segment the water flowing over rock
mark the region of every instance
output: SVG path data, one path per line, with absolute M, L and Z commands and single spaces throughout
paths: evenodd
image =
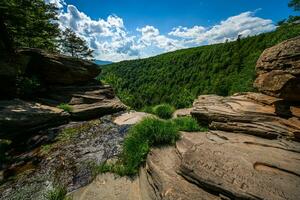
M 273 96 L 282 98 L 287 100 L 296 101 L 300 101 L 300 36 L 292 39 L 285 41 L 275 46 L 265 50 L 257 62 L 256 71 L 258 75 L 254 85 L 260 92 Z

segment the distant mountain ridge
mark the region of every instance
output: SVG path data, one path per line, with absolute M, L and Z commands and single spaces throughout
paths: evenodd
M 110 61 L 96 60 L 93 62 L 99 65 L 104 65 L 110 64 L 114 63 Z
M 150 58 L 126 61 L 110 64 L 105 67 L 101 76 L 103 80 L 114 88 L 119 98 L 126 104 L 136 109 L 142 108 L 149 105 L 153 105 L 163 103 L 169 103 L 179 108 L 191 106 L 195 98 L 202 94 L 215 94 L 224 96 L 231 95 L 238 92 L 243 92 L 254 91 L 253 82 L 256 76 L 255 67 L 258 58 L 265 49 L 275 45 L 283 41 L 300 35 L 300 24 L 284 24 L 272 32 L 261 34 L 256 36 L 239 39 L 237 41 L 198 47 L 180 50 L 163 54 Z

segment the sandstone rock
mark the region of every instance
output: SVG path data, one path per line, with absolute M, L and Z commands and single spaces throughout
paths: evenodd
M 11 140 L 19 139 L 27 133 L 40 130 L 49 127 L 62 124 L 68 122 L 69 114 L 64 112 L 60 109 L 53 107 L 48 106 L 33 102 L 26 102 L 21 100 L 15 99 L 16 100 L 4 101 L 0 101 L 0 138 L 13 139 Z
M 70 194 L 73 200 L 97 200 L 101 199 L 118 200 L 147 200 L 141 197 L 139 182 L 138 178 L 133 179 L 133 180 L 127 177 L 119 177 L 113 174 L 108 173 L 106 174 L 102 174 L 97 176 L 95 180 L 92 183 L 85 187 L 81 188 Z
M 89 81 L 97 76 L 102 70 L 95 64 L 89 61 L 74 58 L 57 54 L 48 53 L 42 50 L 36 49 L 23 49 L 18 51 L 19 54 L 31 56 L 31 60 L 29 64 L 26 72 L 29 74 L 34 74 L 38 76 L 41 80 L 48 84 L 56 84 L 71 85 L 76 83 L 80 83 Z
M 144 118 L 154 116 L 148 113 L 140 112 L 131 111 L 129 112 L 123 113 L 123 114 L 119 116 L 114 119 L 114 123 L 118 124 L 119 125 L 130 125 L 135 124 L 139 122 L 144 119 Z
M 275 46 L 265 50 L 257 62 L 256 71 L 258 75 L 254 85 L 260 92 L 273 96 L 282 98 L 287 100 L 296 101 L 300 100 L 300 36 L 292 39 L 285 41 Z
M 84 85 L 64 86 L 54 86 L 49 88 L 47 92 L 44 96 L 45 97 L 39 100 L 50 105 L 56 106 L 62 103 L 68 104 L 73 108 L 70 112 L 72 118 L 76 120 L 85 120 L 103 116 L 109 114 L 115 113 L 126 109 L 126 106 L 116 97 L 112 88 L 108 85 L 102 85 L 96 82 L 97 83 L 89 83 Z
M 238 94 L 228 97 L 224 97 L 213 95 L 201 95 L 194 103 L 194 108 L 191 114 L 201 123 L 208 123 L 212 129 L 223 130 L 233 132 L 240 132 L 267 138 L 273 138 L 284 137 L 296 140 L 300 140 L 300 130 L 299 107 L 292 107 L 288 104 L 280 99 L 261 94 L 253 93 L 245 93 L 243 94 Z
M 182 159 L 179 172 L 186 180 L 211 193 L 224 196 L 230 199 L 298 199 L 300 195 L 300 162 L 298 158 L 300 154 L 299 143 L 295 142 L 279 141 L 273 141 L 245 135 L 241 134 L 235 134 L 227 132 L 214 131 L 206 133 L 187 133 L 183 134 L 183 139 L 177 143 L 177 149 Z
M 173 118 L 180 117 L 191 116 L 191 114 L 190 114 L 193 109 L 194 108 L 182 108 L 184 109 L 179 109 L 174 112 L 173 114 Z

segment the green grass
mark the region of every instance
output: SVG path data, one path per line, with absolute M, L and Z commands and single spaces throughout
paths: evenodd
M 56 186 L 56 187 L 49 191 L 45 196 L 47 200 L 71 200 L 71 198 L 66 196 L 67 195 L 67 191 L 65 187 L 60 186 Z
M 65 111 L 66 112 L 72 112 L 73 110 L 72 106 L 68 104 L 62 103 L 56 107 L 59 108 Z
M 175 144 L 175 143 L 180 137 L 180 131 L 192 132 L 207 131 L 209 128 L 200 126 L 194 118 L 190 117 L 183 117 L 172 119 L 167 120 L 150 117 L 146 118 L 139 123 L 135 125 L 129 130 L 128 134 L 125 139 L 123 145 L 123 151 L 120 156 L 118 160 L 114 163 L 110 163 L 106 162 L 99 165 L 93 165 L 92 168 L 93 174 L 96 174 L 110 172 L 115 173 L 121 176 L 131 176 L 137 174 L 140 166 L 144 163 L 150 150 L 150 148 L 154 146 L 169 145 Z
M 172 106 L 168 104 L 161 104 L 153 107 L 153 112 L 152 110 L 153 114 L 154 114 L 163 119 L 169 119 L 173 116 L 172 115 L 175 110 L 176 109 Z
M 116 173 L 122 176 L 127 175 L 134 175 L 137 173 L 140 166 L 145 160 L 149 151 L 150 151 L 150 147 L 155 146 L 173 144 L 180 138 L 180 134 L 177 128 L 172 121 L 168 120 L 163 120 L 155 118 L 146 118 L 139 123 L 135 125 L 130 129 L 128 134 L 124 141 L 123 146 L 123 150 L 117 163 L 111 164 L 105 163 L 97 167 L 96 171 L 104 173 L 105 172 L 111 172 Z
M 208 131 L 208 127 L 202 126 L 199 125 L 196 119 L 195 119 L 191 117 L 180 117 L 178 118 L 172 119 L 172 120 L 180 131 L 193 132 L 201 131 L 200 132 Z

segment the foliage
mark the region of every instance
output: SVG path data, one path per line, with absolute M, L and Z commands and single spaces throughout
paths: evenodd
M 161 105 L 154 106 L 152 110 L 152 113 L 163 119 L 169 119 L 171 118 L 173 113 L 175 110 L 176 109 L 172 106 L 168 104 L 159 104 Z
M 299 35 L 300 31 L 300 25 L 284 24 L 275 31 L 258 35 L 252 37 L 242 38 L 238 41 L 186 49 L 168 53 L 145 59 L 141 59 L 121 62 L 103 66 L 103 72 L 100 78 L 113 86 L 119 98 L 126 104 L 133 108 L 138 109 L 148 106 L 164 103 L 170 104 L 178 108 L 191 106 L 192 102 L 198 95 L 207 94 L 230 95 L 237 92 L 253 91 L 254 89 L 252 85 L 256 75 L 255 70 L 256 61 L 264 50 L 282 41 Z
M 300 0 L 291 0 L 288 5 L 290 7 L 291 7 L 296 11 L 300 11 Z
M 122 176 L 127 175 L 135 175 L 138 171 L 140 165 L 144 162 L 149 151 L 152 146 L 164 145 L 169 144 L 173 144 L 179 139 L 180 135 L 177 128 L 172 121 L 168 121 L 155 118 L 146 118 L 139 123 L 133 126 L 130 130 L 124 141 L 123 147 L 123 151 L 118 162 L 114 164 L 105 163 L 97 167 L 97 172 L 111 172 L 116 173 Z
M 182 131 L 191 132 L 203 131 L 208 131 L 208 128 L 203 126 L 200 126 L 197 121 L 197 120 L 191 117 L 179 117 L 171 120 L 175 123 L 175 126 L 177 126 L 178 130 Z
M 85 59 L 92 59 L 93 57 L 93 50 L 90 49 L 87 44 L 86 41 L 77 36 L 75 32 L 68 28 L 66 28 L 62 33 L 61 39 L 60 44 L 61 42 L 62 52 L 62 53 L 69 55 L 73 57 Z
M 65 111 L 66 112 L 72 112 L 73 109 L 71 105 L 63 103 L 62 103 L 57 106 L 57 107 Z
M 5 0 L 0 2 L 0 11 L 1 15 L 0 19 L 1 27 L 2 31 L 6 31 L 12 40 L 15 47 L 24 47 L 39 48 L 46 49 L 50 51 L 55 51 L 57 47 L 57 43 L 56 39 L 60 32 L 58 26 L 58 25 L 55 21 L 57 14 L 57 8 L 52 4 L 47 4 L 42 0 Z M 5 28 L 7 30 L 2 30 Z
M 18 76 L 16 80 L 16 85 L 18 89 L 18 95 L 22 97 L 31 97 L 41 88 L 41 84 L 40 80 L 36 77 L 35 76 L 31 77 L 24 76 L 20 75 L 22 76 Z
M 67 193 L 67 191 L 65 187 L 61 186 L 56 186 L 56 187 L 49 191 L 45 196 L 47 200 L 71 200 L 71 198 L 70 197 L 66 197 Z

